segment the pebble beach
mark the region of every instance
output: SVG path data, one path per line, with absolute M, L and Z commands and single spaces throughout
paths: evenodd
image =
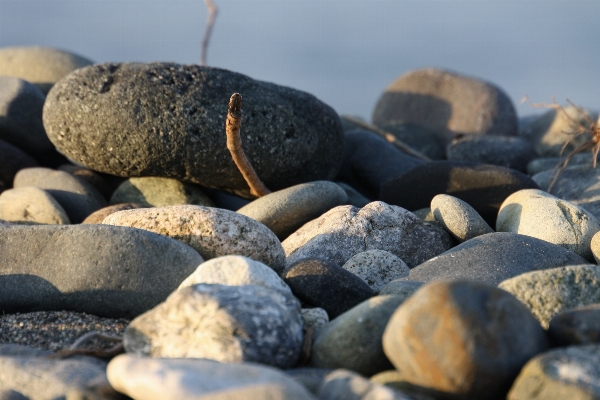
M 403 71 L 382 92 L 369 122 L 342 115 L 311 94 L 218 68 L 170 63 L 101 63 L 66 51 L 41 47 L 0 47 L 0 395 L 0 399 L 309 399 L 332 400 L 540 399 L 600 400 L 600 170 L 595 164 L 598 113 L 592 105 L 548 104 L 541 114 L 519 117 L 510 98 L 496 84 L 438 68 Z M 241 137 L 243 152 L 269 193 L 258 198 L 231 156 L 225 130 L 229 98 L 241 93 Z

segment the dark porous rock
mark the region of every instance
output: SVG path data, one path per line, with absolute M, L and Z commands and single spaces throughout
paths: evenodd
M 447 141 L 457 134 L 476 135 L 492 134 L 513 136 L 517 134 L 518 125 L 515 109 L 509 97 L 499 88 L 489 83 L 473 78 L 442 70 L 430 68 L 417 70 L 406 73 L 388 86 L 376 105 L 373 115 L 373 123 L 379 126 L 396 123 L 412 123 L 439 134 L 440 138 Z
M 498 232 L 487 234 L 468 240 L 438 256 L 427 261 L 411 270 L 407 280 L 427 282 L 444 279 L 470 279 L 496 285 L 505 280 L 530 271 L 542 270 L 571 265 L 587 264 L 588 262 L 580 256 L 561 247 L 536 238 L 513 233 Z
M 20 169 L 32 167 L 35 167 L 39 164 L 33 158 L 19 148 L 5 141 L 0 139 L 0 192 L 5 189 L 12 188 L 14 178 L 16 174 Z
M 446 151 L 447 159 L 453 161 L 482 163 L 502 166 L 523 172 L 527 172 L 527 166 L 530 161 L 537 157 L 537 153 L 535 151 L 532 144 L 524 139 L 518 137 L 500 136 L 493 136 L 465 136 L 455 139 L 447 146 Z
M 400 150 L 382 138 L 369 131 L 357 130 L 345 133 L 345 138 L 343 162 L 337 179 L 349 184 L 370 198 L 376 198 L 381 188 L 382 184 L 414 167 L 423 163 L 423 161 L 409 155 Z
M 600 304 L 594 304 L 576 308 L 557 313 L 550 321 L 548 331 L 551 338 L 557 343 L 562 346 L 589 344 L 595 343 L 600 344 Z
M 107 206 L 100 209 L 87 216 L 81 223 L 84 224 L 101 224 L 104 219 L 110 215 L 119 211 L 121 211 L 140 208 L 144 208 L 145 206 L 140 204 L 134 203 L 121 203 Z
M 234 163 L 227 147 L 224 127 L 230 96 L 237 91 L 243 96 L 241 136 L 245 153 L 259 176 L 268 188 L 276 190 L 312 180 L 329 180 L 335 177 L 341 163 L 341 151 L 344 139 L 339 117 L 332 108 L 307 93 L 269 83 L 254 80 L 244 75 L 216 68 L 168 63 L 126 63 L 122 64 L 98 64 L 79 69 L 58 82 L 49 93 L 44 108 L 44 125 L 50 139 L 60 151 L 73 160 L 94 170 L 126 177 L 149 176 L 170 177 L 212 188 L 219 188 L 250 198 L 248 186 Z
M 549 170 L 538 173 L 532 177 L 542 190 L 548 191 L 550 188 L 550 194 L 579 206 L 583 208 L 592 214 L 598 219 L 600 219 L 600 168 L 594 168 L 590 165 L 579 165 L 565 168 L 558 176 L 551 190 L 550 185 L 553 181 L 556 175 L 557 170 Z
M 414 385 L 463 399 L 503 399 L 522 366 L 532 357 L 548 348 L 549 342 L 544 331 L 530 311 L 510 294 L 493 286 L 478 282 L 462 280 L 458 281 L 441 281 L 427 284 L 403 303 L 392 315 L 383 335 L 383 347 L 386 355 L 406 381 Z
M 314 220 L 309 222 L 287 238 L 282 244 L 287 256 L 287 266 L 305 258 L 318 258 L 340 267 L 356 254 L 369 250 L 382 250 L 390 252 L 401 259 L 411 268 L 449 249 L 452 242 L 449 234 L 442 229 L 423 222 L 412 213 L 400 207 L 392 206 L 382 202 L 372 202 L 361 209 L 351 206 L 338 206 Z
M 302 321 L 300 310 L 300 304 L 296 298 L 281 291 L 257 285 L 230 286 L 217 284 L 198 284 L 182 288 L 172 293 L 164 302 L 133 320 L 123 335 L 123 343 L 127 352 L 142 356 L 177 358 L 207 358 L 226 363 L 254 362 L 266 364 L 281 368 L 290 368 L 296 365 L 301 353 L 303 340 Z
M 203 260 L 199 254 L 190 247 L 173 239 L 138 229 L 101 225 L 63 225 L 41 226 L 0 225 L 0 252 L 2 259 L 0 266 L 0 309 L 7 313 L 15 312 L 63 310 L 79 311 L 106 317 L 131 317 L 136 316 L 159 304 L 188 276 L 192 273 Z
M 297 185 L 268 194 L 257 199 L 245 206 L 237 210 L 237 212 L 264 224 L 275 233 L 280 240 L 284 239 L 307 222 L 320 216 L 334 207 L 345 204 L 347 200 L 347 196 L 344 190 L 335 183 L 327 181 L 318 181 Z
M 0 76 L 0 138 L 20 148 L 33 156 L 45 153 L 53 149 L 53 145 L 46 135 L 42 121 L 42 110 L 45 99 L 44 95 L 34 86 L 30 83 L 21 79 L 5 76 Z
M 495 226 L 495 222 L 498 211 L 503 201 L 511 194 L 522 189 L 532 188 L 537 189 L 537 185 L 529 176 L 517 171 L 499 166 L 451 161 L 434 161 L 416 167 L 384 184 L 380 194 L 380 200 L 390 204 L 401 206 L 409 210 L 416 210 L 430 206 L 432 198 L 439 194 L 447 194 L 458 198 L 472 206 L 490 226 Z
M 365 300 L 375 295 L 371 288 L 360 278 L 342 268 L 319 259 L 305 259 L 289 266 L 283 276 L 284 280 L 290 287 L 295 295 L 301 300 L 311 306 L 320 307 L 326 310 L 330 319 L 334 318 Z
M 0 390 L 13 390 L 32 400 L 41 399 L 123 399 L 109 384 L 106 373 L 106 362 L 95 357 L 81 356 L 64 359 L 46 357 L 49 353 L 14 345 L 3 345 L 0 349 Z M 19 399 L 24 397 L 5 397 L 9 399 Z M 6 347 L 11 347 L 5 353 L 1 350 Z
M 0 75 L 13 76 L 29 81 L 39 88 L 44 94 L 48 93 L 53 84 L 76 69 L 92 64 L 92 61 L 73 53 L 53 48 L 34 46 L 20 46 L 16 47 L 5 47 L 0 50 Z
M 426 156 L 434 160 L 446 158 L 446 153 L 444 145 L 444 141 L 440 139 L 439 134 L 416 124 L 410 123 L 394 123 L 390 124 L 380 124 L 379 127 L 384 131 L 390 133 L 402 142 Z
M 28 186 L 33 186 L 44 190 L 54 197 L 64 209 L 72 223 L 79 223 L 93 212 L 107 205 L 107 203 L 103 196 L 90 184 L 75 177 L 67 172 L 54 170 L 47 168 L 38 167 L 36 168 L 28 168 L 20 170 L 16 175 L 14 181 L 14 187 L 17 188 Z
M 600 399 L 600 344 L 573 346 L 556 349 L 540 354 L 532 359 L 524 366 L 507 396 L 507 400 L 595 400 Z
M 366 376 L 371 376 L 379 372 L 393 368 L 383 351 L 382 342 L 383 333 L 391 316 L 404 300 L 400 297 L 389 295 L 387 296 L 376 296 L 363 302 L 340 315 L 319 331 L 314 340 L 310 362 L 312 366 L 333 369 L 340 368 L 349 369 Z

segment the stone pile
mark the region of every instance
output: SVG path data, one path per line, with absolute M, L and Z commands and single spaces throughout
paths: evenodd
M 570 138 L 562 133 L 568 121 L 556 110 L 531 120 L 521 131 L 513 105 L 501 89 L 489 83 L 442 70 L 426 69 L 407 73 L 389 86 L 376 105 L 372 123 L 428 157 L 415 158 L 374 133 L 342 121 L 333 109 L 311 95 L 221 69 L 168 63 L 96 64 L 70 53 L 40 48 L 0 48 L 0 309 L 0 399 L 369 399 L 600 399 L 600 172 L 579 158 L 555 180 L 556 150 Z M 243 94 L 242 147 L 260 177 L 273 192 L 256 200 L 227 152 L 224 128 L 228 99 L 234 91 Z

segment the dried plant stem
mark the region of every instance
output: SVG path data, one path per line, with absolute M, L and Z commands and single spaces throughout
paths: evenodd
M 217 15 L 218 9 L 215 5 L 212 0 L 204 0 L 208 12 L 206 29 L 204 35 L 202 43 L 201 58 L 200 66 L 206 66 L 207 52 L 210 38 L 216 17 Z
M 77 339 L 71 346 L 69 349 L 65 349 L 49 356 L 49 358 L 58 358 L 62 359 L 78 355 L 92 356 L 104 359 L 111 359 L 117 355 L 124 352 L 124 348 L 122 343 L 122 339 L 120 336 L 116 336 L 104 334 L 97 331 L 93 331 L 86 334 Z M 80 348 L 84 343 L 93 339 L 99 339 L 113 342 L 117 342 L 117 344 L 111 348 L 106 350 L 102 350 L 86 349 Z
M 352 123 L 362 128 L 370 131 L 380 136 L 393 145 L 404 152 L 410 155 L 425 161 L 432 161 L 429 157 L 414 149 L 397 138 L 392 134 L 383 130 L 382 130 L 375 126 L 352 116 L 344 115 L 343 118 Z
M 242 118 L 241 108 L 242 104 L 242 96 L 238 93 L 234 93 L 230 98 L 227 118 L 226 123 L 226 129 L 227 147 L 232 156 L 233 160 L 249 186 L 251 195 L 258 197 L 271 193 L 269 189 L 265 186 L 258 176 L 245 154 L 242 145 L 240 134 L 240 130 Z

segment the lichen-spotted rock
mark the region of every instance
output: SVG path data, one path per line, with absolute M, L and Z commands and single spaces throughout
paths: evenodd
M 190 205 L 175 206 L 128 210 L 116 212 L 103 219 L 103 224 L 134 227 L 174 238 L 187 244 L 194 248 L 206 259 L 229 255 L 241 255 L 263 263 L 271 267 L 278 273 L 282 271 L 285 263 L 285 255 L 281 243 L 273 232 L 264 225 L 250 218 L 232 211 L 209 207 Z
M 58 82 L 49 93 L 44 106 L 43 121 L 49 138 L 61 152 L 73 160 L 95 170 L 125 177 L 146 176 L 171 177 L 213 188 L 219 188 L 250 198 L 248 187 L 235 165 L 227 148 L 224 125 L 230 96 L 237 91 L 243 96 L 243 121 L 241 131 L 244 150 L 259 176 L 272 191 L 305 182 L 334 179 L 341 162 L 343 133 L 338 115 L 333 109 L 310 94 L 270 83 L 257 81 L 237 73 L 215 68 L 167 63 L 126 63 L 122 64 L 98 64 L 79 69 Z

